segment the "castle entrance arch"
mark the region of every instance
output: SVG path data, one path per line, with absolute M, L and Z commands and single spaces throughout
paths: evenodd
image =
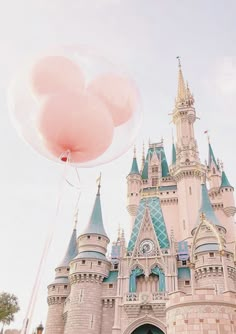
M 160 329 L 153 325 L 147 324 L 145 324 L 135 329 L 131 334 L 164 334 L 164 332 Z

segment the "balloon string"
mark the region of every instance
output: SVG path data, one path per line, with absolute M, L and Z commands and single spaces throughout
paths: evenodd
M 28 334 L 30 329 L 32 319 L 36 302 L 41 281 L 42 276 L 44 271 L 47 257 L 53 238 L 57 221 L 63 193 L 64 183 L 69 163 L 69 159 L 65 160 L 65 164 L 59 188 L 59 193 L 56 208 L 55 217 L 49 227 L 48 235 L 44 245 L 43 252 L 41 256 L 34 284 L 31 295 L 23 325 L 21 332 L 21 334 Z M 64 157 L 66 153 L 69 157 L 69 152 L 65 152 L 63 155 Z

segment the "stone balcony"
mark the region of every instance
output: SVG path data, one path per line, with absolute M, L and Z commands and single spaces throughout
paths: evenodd
M 164 301 L 168 300 L 167 293 L 165 292 L 158 292 L 152 293 L 144 292 L 142 293 L 127 293 L 125 296 L 125 297 L 126 302 L 138 302 L 144 304 L 148 302 L 155 302 Z
M 123 303 L 124 308 L 129 318 L 133 318 L 137 317 L 143 312 L 149 312 L 149 313 L 153 312 L 154 316 L 159 317 L 164 317 L 165 315 L 166 303 L 168 299 L 167 293 L 165 292 L 157 292 L 153 293 L 147 292 L 143 292 L 141 293 L 128 293 L 124 296 Z

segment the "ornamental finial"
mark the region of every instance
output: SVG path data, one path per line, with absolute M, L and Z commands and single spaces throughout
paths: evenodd
M 96 182 L 98 186 L 98 188 L 97 195 L 100 195 L 101 181 L 101 171 L 100 174 L 96 181 Z
M 134 155 L 133 158 L 136 158 L 136 145 L 134 145 L 134 149 L 133 151 Z
M 177 58 L 178 62 L 178 65 L 180 69 L 181 67 L 181 60 L 180 56 L 175 57 Z

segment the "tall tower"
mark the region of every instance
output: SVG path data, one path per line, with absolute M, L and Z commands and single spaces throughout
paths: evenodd
M 64 334 L 86 334 L 101 333 L 102 317 L 102 283 L 105 277 L 108 277 L 111 264 L 106 258 L 107 246 L 109 242 L 109 239 L 105 231 L 103 223 L 100 198 L 100 185 L 99 185 L 91 217 L 87 226 L 83 233 L 78 237 L 78 256 L 71 262 L 70 269 L 70 276 L 71 292 L 68 300 L 66 325 Z
M 194 124 L 196 120 L 196 114 L 194 106 L 194 98 L 190 91 L 189 86 L 185 84 L 181 67 L 180 60 L 179 62 L 178 91 L 174 109 L 172 115 L 172 120 L 176 127 L 176 155 L 173 156 L 175 162 L 170 168 L 171 174 L 177 183 L 177 185 L 179 196 L 179 221 L 180 235 L 183 240 L 190 237 L 192 228 L 196 222 L 199 206 L 200 208 L 200 198 L 201 178 L 204 173 L 205 166 L 201 165 L 198 151 L 197 142 L 194 133 Z
M 142 181 L 138 166 L 136 155 L 136 148 L 134 148 L 134 155 L 132 164 L 130 172 L 127 177 L 127 184 L 128 188 L 127 193 L 127 209 L 130 215 L 132 220 L 131 224 L 133 227 L 133 225 L 140 199 L 140 192 Z
M 47 299 L 49 308 L 48 309 L 48 313 L 45 332 L 48 334 L 64 334 L 64 323 L 65 323 L 63 315 L 64 311 L 64 303 L 70 292 L 70 286 L 68 277 L 69 275 L 69 265 L 71 260 L 78 254 L 77 250 L 76 237 L 76 227 L 74 227 L 67 250 L 63 259 L 57 268 L 55 269 L 56 275 L 54 282 L 48 286 L 48 297 Z

